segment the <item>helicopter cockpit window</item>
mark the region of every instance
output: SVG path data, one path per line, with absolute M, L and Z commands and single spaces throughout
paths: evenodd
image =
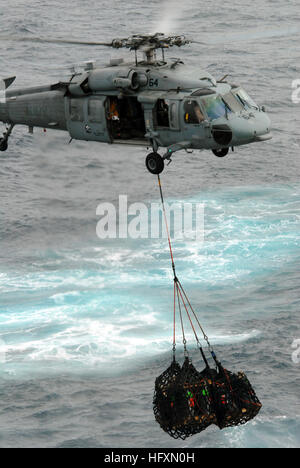
M 189 101 L 185 101 L 184 106 L 185 118 L 185 122 L 189 124 L 198 124 L 202 123 L 205 119 L 205 118 L 201 110 L 197 101 L 191 100 L 187 100 Z
M 244 107 L 240 101 L 241 100 L 236 99 L 236 97 L 234 94 L 230 93 L 229 93 L 225 95 L 224 94 L 223 99 L 233 112 L 239 113 L 240 112 L 244 110 Z
M 258 110 L 259 108 L 252 98 L 242 89 L 240 88 L 234 93 L 239 101 L 240 101 L 244 108 L 249 109 L 254 109 Z
M 232 111 L 228 104 L 226 104 L 224 100 L 219 96 L 212 96 L 210 97 L 204 98 L 202 99 L 202 103 L 204 104 L 207 114 L 210 120 L 215 120 L 221 117 L 227 117 L 229 113 L 233 112 Z

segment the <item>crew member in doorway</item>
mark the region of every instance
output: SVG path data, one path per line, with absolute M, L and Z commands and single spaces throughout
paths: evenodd
M 110 98 L 110 107 L 108 116 L 108 120 L 119 121 L 120 119 L 118 107 L 117 99 L 112 98 L 111 100 Z

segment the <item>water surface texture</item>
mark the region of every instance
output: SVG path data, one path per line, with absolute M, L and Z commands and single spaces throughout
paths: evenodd
M 207 70 L 218 78 L 228 73 L 231 81 L 242 84 L 258 103 L 265 106 L 272 119 L 274 140 L 238 149 L 222 160 L 207 152 L 176 154 L 162 177 L 166 200 L 203 203 L 205 208 L 205 242 L 174 241 L 174 249 L 178 273 L 222 362 L 230 369 L 246 371 L 263 404 L 263 409 L 255 420 L 242 427 L 219 431 L 215 426 L 184 442 L 171 440 L 155 423 L 152 411 L 153 380 L 170 364 L 172 339 L 172 278 L 166 239 L 100 241 L 96 236 L 96 208 L 100 202 L 117 202 L 120 194 L 128 195 L 129 203 L 159 201 L 156 179 L 147 172 L 144 163 L 147 150 L 82 142 L 69 143 L 68 134 L 36 130 L 32 136 L 22 127 L 15 128 L 8 151 L 0 156 L 0 338 L 5 345 L 0 355 L 0 447 L 61 447 L 300 447 L 299 365 L 292 362 L 292 342 L 299 338 L 300 234 L 300 107 L 291 102 L 292 81 L 300 77 L 299 56 L 299 2 L 295 0 L 188 2 L 180 9 L 164 8 L 160 1 L 78 1 L 13 0 L 0 10 L 0 34 L 49 36 L 63 38 L 69 35 L 82 40 L 105 40 L 138 32 L 153 32 L 161 27 L 207 42 L 207 46 L 193 45 L 181 50 L 171 50 L 170 57 L 181 56 L 187 64 Z M 17 74 L 17 87 L 55 82 L 67 74 L 66 66 L 92 59 L 106 64 L 110 57 L 129 53 L 75 46 L 0 41 L 0 76 Z M 201 367 L 192 337 L 188 333 L 191 357 Z M 178 359 L 183 358 L 179 336 Z

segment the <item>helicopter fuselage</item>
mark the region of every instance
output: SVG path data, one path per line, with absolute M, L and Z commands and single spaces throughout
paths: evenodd
M 31 131 L 35 127 L 67 131 L 72 139 L 152 147 L 155 153 L 159 147 L 167 148 L 164 157 L 169 159 L 174 152 L 184 149 L 212 150 L 218 156 L 224 156 L 230 148 L 271 139 L 270 120 L 264 109 L 258 106 L 241 87 L 222 81 L 218 82 L 209 74 L 193 70 L 188 70 L 180 60 L 168 62 L 125 64 L 120 61 L 114 61 L 111 65 L 104 68 L 94 68 L 90 65 L 83 73 L 74 73 L 69 80 L 51 85 L 32 88 L 6 90 L 0 102 L 0 120 L 12 127 L 16 125 L 27 125 Z

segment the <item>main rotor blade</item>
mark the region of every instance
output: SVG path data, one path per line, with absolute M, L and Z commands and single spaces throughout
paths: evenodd
M 81 45 L 88 46 L 112 46 L 112 45 L 111 41 L 110 43 L 91 41 L 81 41 L 74 39 L 52 39 L 36 37 L 31 37 L 25 36 L 21 37 L 15 36 L 4 36 L 0 35 L 0 41 L 3 40 L 9 41 L 24 42 L 42 43 L 59 44 Z
M 298 36 L 300 33 L 300 27 L 293 27 L 288 29 L 274 30 L 251 30 L 244 32 L 238 32 L 227 35 L 214 34 L 214 36 L 206 37 L 206 35 L 203 35 L 203 41 L 201 42 L 196 41 L 192 40 L 191 42 L 202 44 L 210 45 L 225 44 L 229 44 L 234 42 L 237 46 L 241 42 L 249 42 L 268 39 L 285 37 Z

